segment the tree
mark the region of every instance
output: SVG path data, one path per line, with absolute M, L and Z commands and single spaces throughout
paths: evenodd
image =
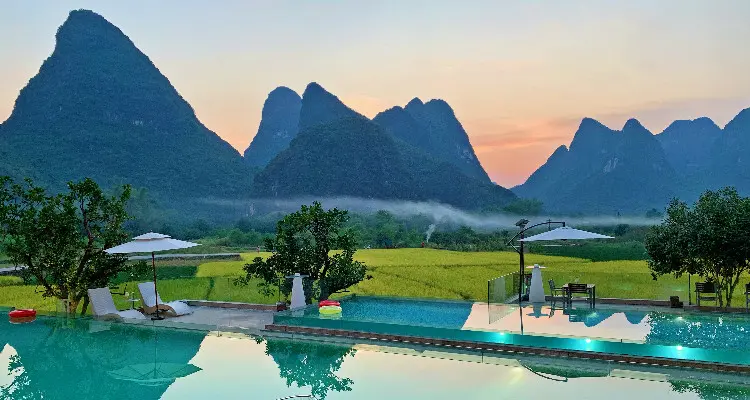
M 68 300 L 68 312 L 75 313 L 81 300 L 85 298 L 82 313 L 85 313 L 88 303 L 87 288 L 107 286 L 119 273 L 137 268 L 120 255 L 109 255 L 102 250 L 121 243 L 129 237 L 122 226 L 128 218 L 125 207 L 131 192 L 127 185 L 119 196 L 106 197 L 99 186 L 89 178 L 77 183 L 68 183 L 68 192 L 54 195 L 47 194 L 44 189 L 36 186 L 28 179 L 22 184 L 14 183 L 9 177 L 0 177 L 0 239 L 4 244 L 6 254 L 14 263 L 27 266 L 21 273 L 25 281 L 34 280 L 43 288 L 42 296 Z
M 364 264 L 353 260 L 355 249 L 355 240 L 351 232 L 343 227 L 348 218 L 348 212 L 336 209 L 324 210 L 319 202 L 315 202 L 310 206 L 303 205 L 299 211 L 285 216 L 277 225 L 276 237 L 265 240 L 265 246 L 274 253 L 266 260 L 256 256 L 253 262 L 244 266 L 246 276 L 236 280 L 236 284 L 247 284 L 251 278 L 262 278 L 258 285 L 263 293 L 270 295 L 278 284 L 282 292 L 287 296 L 291 291 L 291 281 L 284 277 L 296 273 L 309 276 L 305 281 L 305 293 L 308 301 L 316 295 L 321 299 L 327 299 L 329 295 L 345 289 L 365 279 L 366 268 Z M 340 250 L 333 254 L 331 250 Z
M 650 257 L 649 264 L 654 279 L 665 274 L 673 274 L 678 277 L 685 273 L 696 274 L 713 283 L 722 294 L 719 298 L 719 306 L 731 306 L 731 298 L 742 274 L 750 269 L 750 199 L 741 197 L 734 188 L 725 188 L 718 191 L 705 191 L 691 209 L 686 203 L 673 199 L 666 211 L 666 217 L 662 224 L 652 227 L 646 237 L 645 246 Z
M 540 215 L 543 211 L 543 203 L 536 199 L 518 199 L 505 206 L 500 210 L 509 214 L 523 216 L 536 216 Z
M 375 243 L 377 247 L 385 248 L 395 247 L 396 238 L 399 228 L 398 223 L 395 218 L 390 212 L 383 210 L 379 210 L 375 215 Z

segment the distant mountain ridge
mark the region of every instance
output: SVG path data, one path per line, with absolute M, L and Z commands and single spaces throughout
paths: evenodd
M 669 125 L 665 130 L 655 136 L 662 146 L 670 163 L 680 175 L 693 175 L 697 171 L 705 168 L 711 164 L 711 149 L 723 131 L 710 118 L 702 117 L 694 120 L 678 120 Z
M 287 87 L 275 88 L 266 99 L 258 132 L 243 156 L 198 120 L 193 110 L 146 55 L 141 52 L 123 32 L 93 11 L 75 10 L 57 31 L 55 50 L 19 94 L 11 116 L 0 125 L 0 174 L 20 179 L 28 176 L 54 191 L 63 189 L 67 181 L 91 177 L 106 188 L 127 183 L 146 189 L 160 201 L 196 211 L 205 200 L 284 195 L 347 196 L 444 202 L 466 208 L 501 206 L 517 198 L 509 190 L 490 183 L 477 161 L 462 127 L 446 102 L 435 100 L 425 104 L 410 102 L 408 117 L 415 125 L 415 134 L 426 132 L 436 137 L 458 136 L 451 146 L 464 146 L 457 153 L 478 166 L 477 178 L 466 174 L 469 170 L 449 158 L 448 154 L 409 144 L 347 106 L 315 82 L 308 85 L 302 97 Z
M 126 35 L 99 15 L 89 10 L 72 11 L 57 32 L 54 51 L 20 93 L 10 116 L 0 127 L 0 174 L 7 174 L 19 179 L 28 176 L 54 189 L 61 189 L 67 181 L 90 177 L 105 187 L 126 183 L 148 188 L 160 197 L 172 199 L 208 196 L 246 196 L 252 182 L 240 153 L 198 121 L 192 108 L 177 92 L 146 55 L 139 51 Z
M 424 103 L 418 98 L 414 98 L 404 108 L 394 107 L 378 114 L 372 121 L 383 127 L 395 137 L 441 160 L 447 161 L 457 167 L 468 176 L 484 182 L 490 182 L 489 177 L 479 161 L 470 142 L 467 134 L 463 127 L 456 117 L 453 110 L 445 101 L 437 99 Z
M 545 203 L 545 208 L 552 211 L 570 212 L 639 213 L 652 208 L 662 209 L 673 196 L 692 202 L 704 190 L 733 185 L 746 195 L 750 195 L 750 158 L 746 155 L 750 149 L 750 108 L 741 112 L 721 130 L 710 118 L 703 117 L 693 120 L 677 120 L 655 136 L 634 119 L 629 120 L 621 131 L 614 131 L 589 117 L 583 119 L 568 149 L 564 146 L 558 147 L 548 160 L 529 177 L 525 183 L 512 189 L 519 197 L 536 198 Z
M 353 111 L 334 95 L 328 92 L 316 83 L 310 83 L 303 94 L 300 115 L 300 131 L 285 150 L 281 151 L 255 178 L 255 189 L 261 195 L 271 197 L 289 197 L 311 195 L 326 197 L 341 196 L 354 196 L 370 198 L 429 201 L 438 201 L 466 208 L 474 208 L 492 205 L 505 205 L 516 198 L 510 191 L 493 184 L 469 177 L 454 165 L 431 155 L 390 134 L 380 125 Z
M 393 137 L 435 158 L 452 164 L 469 177 L 485 182 L 490 182 L 489 177 L 476 156 L 467 134 L 456 117 L 451 107 L 443 100 L 431 100 L 424 104 L 419 98 L 414 98 L 404 108 L 397 106 L 379 113 L 372 121 L 382 127 Z M 263 108 L 263 114 L 259 130 L 245 153 L 246 160 L 251 166 L 264 167 L 274 157 L 286 148 L 299 131 L 318 125 L 345 118 L 367 118 L 346 106 L 335 96 L 325 90 L 318 83 L 312 82 L 305 90 L 301 102 L 296 100 L 297 94 L 290 89 L 281 86 L 270 93 Z M 307 101 L 307 107 L 302 107 L 301 103 Z
M 286 148 L 299 131 L 299 122 L 302 98 L 294 91 L 286 87 L 279 87 L 270 92 L 263 106 L 261 122 L 257 133 L 249 146 L 245 151 L 243 157 L 250 166 L 263 168 L 280 152 Z

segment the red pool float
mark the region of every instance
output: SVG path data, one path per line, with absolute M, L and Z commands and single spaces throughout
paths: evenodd
M 340 304 L 338 301 L 332 300 L 324 300 L 319 302 L 319 307 L 328 306 L 340 306 Z
M 18 309 L 9 312 L 9 317 L 12 318 L 26 318 L 35 317 L 37 313 L 34 309 Z
M 36 311 L 32 309 L 21 309 L 19 310 L 14 310 L 9 312 L 9 322 L 13 324 L 20 324 L 32 322 L 36 319 Z

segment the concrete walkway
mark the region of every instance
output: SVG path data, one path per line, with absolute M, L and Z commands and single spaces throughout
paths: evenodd
M 160 326 L 186 329 L 231 330 L 243 330 L 258 331 L 273 322 L 273 312 L 267 311 L 223 308 L 207 307 L 193 307 L 193 314 L 176 317 L 168 317 L 163 320 L 157 321 L 148 320 L 148 324 L 152 322 L 155 326 Z

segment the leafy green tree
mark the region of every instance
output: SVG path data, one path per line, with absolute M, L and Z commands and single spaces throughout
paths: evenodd
M 696 274 L 713 283 L 722 294 L 719 298 L 719 306 L 731 306 L 732 295 L 742 275 L 750 269 L 750 199 L 741 197 L 734 188 L 725 188 L 718 191 L 705 191 L 692 208 L 685 203 L 674 199 L 667 208 L 664 222 L 651 228 L 645 239 L 645 246 L 650 257 L 649 264 L 654 279 L 665 274 L 673 274 L 678 277 L 685 273 Z
M 514 215 L 525 216 L 536 216 L 540 215 L 543 211 L 543 203 L 536 199 L 518 199 L 501 208 L 501 211 Z
M 68 193 L 50 195 L 27 179 L 24 183 L 14 183 L 9 177 L 0 177 L 0 237 L 3 241 L 7 257 L 17 264 L 26 266 L 21 275 L 27 281 L 32 279 L 43 288 L 43 296 L 69 300 L 69 312 L 75 312 L 81 300 L 85 299 L 82 312 L 85 313 L 88 303 L 86 292 L 88 288 L 105 286 L 120 273 L 137 268 L 120 255 L 109 255 L 102 250 L 121 243 L 129 237 L 122 225 L 128 218 L 125 208 L 131 190 L 126 186 L 119 197 L 107 197 L 92 179 L 68 184 Z
M 396 241 L 399 225 L 395 218 L 390 212 L 383 210 L 379 210 L 375 215 L 375 242 L 377 247 L 384 248 L 393 247 Z
M 355 239 L 349 230 L 343 228 L 348 218 L 347 211 L 338 209 L 324 210 L 319 202 L 315 202 L 310 206 L 303 205 L 299 211 L 288 215 L 278 222 L 276 236 L 271 239 L 267 239 L 265 245 L 274 254 L 265 260 L 257 256 L 253 262 L 244 266 L 246 276 L 236 280 L 237 284 L 247 284 L 251 278 L 262 278 L 259 287 L 263 293 L 270 295 L 275 287 L 281 283 L 281 291 L 287 295 L 291 292 L 291 282 L 284 277 L 296 273 L 308 276 L 305 286 L 305 293 L 308 301 L 316 295 L 321 299 L 327 299 L 329 295 L 345 289 L 365 279 L 366 275 L 366 268 L 364 264 L 353 260 L 355 249 Z M 340 250 L 333 254 L 331 250 Z

